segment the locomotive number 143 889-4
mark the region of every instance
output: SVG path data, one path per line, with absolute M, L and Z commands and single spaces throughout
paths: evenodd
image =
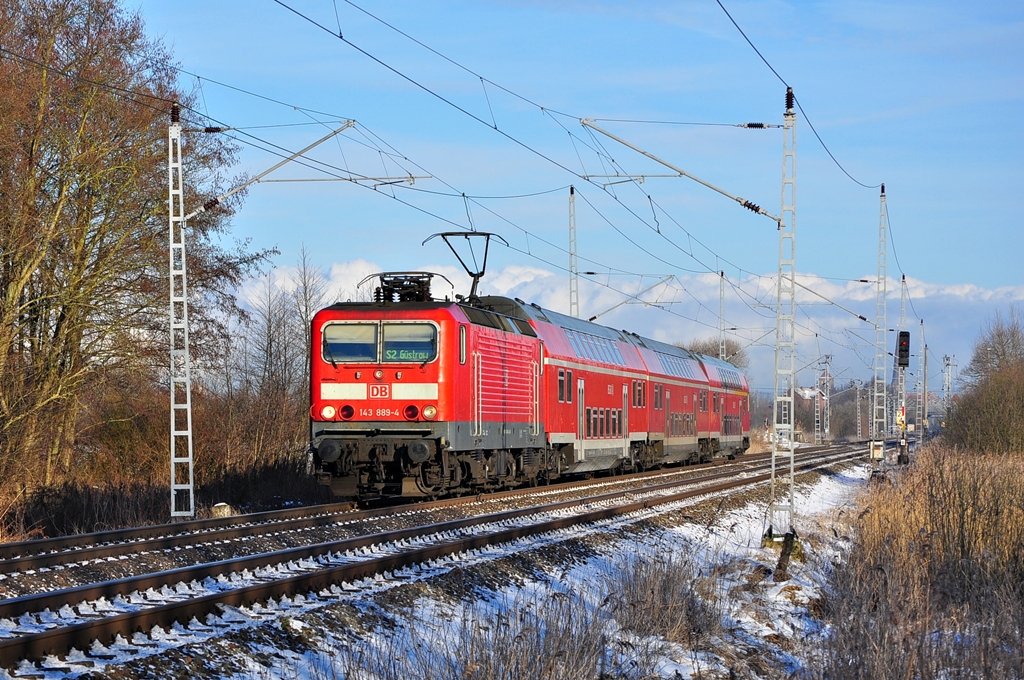
M 392 409 L 388 408 L 360 408 L 359 413 L 360 417 L 384 417 L 397 416 L 401 415 L 400 409 L 396 408 Z

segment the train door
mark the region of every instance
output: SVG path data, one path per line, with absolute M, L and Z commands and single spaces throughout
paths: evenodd
M 671 426 L 671 406 L 670 391 L 666 389 L 664 392 L 664 402 L 665 424 L 665 431 L 666 439 L 669 439 L 673 434 Z
M 622 410 L 619 425 L 623 440 L 623 447 L 622 458 L 629 459 L 632 464 L 630 452 L 629 415 L 630 396 L 628 384 L 622 384 Z
M 578 452 L 576 457 L 577 461 L 581 461 L 585 460 L 585 438 L 587 425 L 585 405 L 585 383 L 583 378 L 578 378 L 577 383 L 577 430 L 576 447 Z

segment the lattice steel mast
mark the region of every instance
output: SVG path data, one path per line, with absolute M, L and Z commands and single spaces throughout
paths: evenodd
M 856 416 L 857 420 L 856 425 L 856 438 L 859 443 L 863 438 L 861 405 L 861 388 L 862 384 L 859 379 L 855 381 L 856 389 Z
M 885 186 L 881 184 L 878 259 L 878 270 L 876 296 L 875 347 L 873 396 L 872 400 L 871 453 L 874 468 L 878 470 L 885 458 L 886 418 L 886 336 L 887 332 L 886 303 L 887 220 Z
M 907 422 L 908 418 L 906 402 L 906 366 L 900 365 L 902 361 L 894 356 L 896 377 L 895 414 L 896 434 L 898 438 L 898 463 L 902 464 L 908 462 L 907 455 Z M 898 331 L 907 331 L 906 313 L 908 292 L 905 274 L 901 278 L 901 295 L 900 318 Z M 897 338 L 900 338 L 901 333 L 897 333 Z
M 575 197 L 574 186 L 571 185 L 569 199 L 569 288 L 570 298 L 569 313 L 571 317 L 579 318 L 578 279 L 577 242 L 576 226 Z
M 168 132 L 169 286 L 169 354 L 171 501 L 171 517 L 190 517 L 195 515 L 194 492 L 194 458 L 189 340 L 187 275 L 185 245 L 185 229 L 188 220 L 203 212 L 211 209 L 225 199 L 249 186 L 325 141 L 354 125 L 355 121 L 345 121 L 341 127 L 231 190 L 208 201 L 197 210 L 185 216 L 182 153 L 182 130 L 179 104 L 173 104 Z M 206 128 L 203 132 L 221 132 L 228 128 Z
M 795 204 L 796 140 L 793 90 L 787 87 L 784 120 L 783 170 L 781 198 L 781 218 L 779 222 L 779 269 L 777 293 L 777 310 L 773 423 L 773 444 L 771 462 L 771 492 L 769 537 L 781 541 L 784 533 L 794 532 L 795 498 L 794 450 L 795 335 L 795 237 L 796 217 Z
M 725 361 L 727 356 L 726 349 L 724 317 L 725 278 L 724 277 L 724 271 L 720 271 L 720 299 L 719 328 L 719 359 Z
M 824 355 L 820 362 L 821 368 L 818 379 L 816 399 L 816 430 L 815 434 L 816 442 L 820 444 L 827 441 L 830 430 L 831 375 L 830 370 L 832 355 Z
M 170 358 L 169 370 L 170 408 L 171 517 L 194 516 L 194 490 L 191 379 L 189 343 L 186 259 L 184 237 L 185 223 L 182 169 L 180 107 L 174 103 L 168 135 L 169 247 L 169 336 Z
M 925 342 L 925 321 L 922 317 L 921 324 L 921 353 L 918 358 L 918 403 L 914 419 L 914 429 L 918 431 L 918 443 L 922 442 L 928 438 L 928 346 Z

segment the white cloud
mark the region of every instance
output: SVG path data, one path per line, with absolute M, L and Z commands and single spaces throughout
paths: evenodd
M 580 279 L 580 312 L 584 318 L 601 313 L 598 323 L 671 343 L 718 335 L 719 277 L 713 273 L 681 276 L 634 299 L 626 299 L 655 283 L 652 279 L 624 281 L 611 277 L 601 280 Z M 833 355 L 833 372 L 840 383 L 853 378 L 870 379 L 874 349 L 875 287 L 873 277 L 864 277 L 869 283 L 827 279 L 810 274 L 800 274 L 797 281 L 807 288 L 798 288 L 797 345 L 798 383 L 806 385 L 815 380 L 813 371 L 821 354 Z M 940 386 L 941 356 L 955 355 L 965 363 L 981 327 L 997 311 L 1024 300 L 1024 285 L 988 289 L 972 284 L 932 284 L 908 277 L 908 326 L 912 334 L 911 386 L 917 380 L 917 358 L 921 350 L 919 317 L 926 320 L 925 333 L 929 351 L 929 381 L 933 388 Z M 730 280 L 726 287 L 725 318 L 730 336 L 746 346 L 751 359 L 750 378 L 757 388 L 771 387 L 774 373 L 775 273 Z M 518 298 L 558 312 L 568 313 L 568 277 L 539 267 L 510 265 L 488 271 L 480 283 L 480 293 Z M 383 269 L 374 262 L 358 259 L 333 263 L 327 273 L 331 291 L 340 291 L 340 299 L 367 299 L 377 282 L 370 280 L 356 293 L 357 283 Z M 468 294 L 472 281 L 459 266 L 424 264 L 419 269 L 447 276 L 460 296 Z M 887 280 L 887 327 L 895 328 L 899 320 L 901 288 L 899 279 Z M 294 289 L 295 267 L 284 266 L 269 272 L 270 280 L 285 291 Z M 238 292 L 243 302 L 254 299 L 267 277 L 247 282 Z M 434 279 L 434 296 L 450 297 L 453 291 L 443 280 Z M 895 342 L 891 333 L 886 337 L 889 346 Z M 864 315 L 869 322 L 860 321 L 854 314 Z

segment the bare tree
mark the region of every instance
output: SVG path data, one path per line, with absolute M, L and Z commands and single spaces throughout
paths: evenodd
M 717 358 L 719 354 L 720 344 L 718 337 L 711 336 L 703 338 L 695 339 L 688 342 L 676 342 L 676 346 L 701 354 Z M 746 370 L 749 366 L 749 359 L 743 346 L 733 338 L 726 338 L 726 360 L 738 368 Z
M 1011 305 L 1006 316 L 997 310 L 994 318 L 985 324 L 981 334 L 975 342 L 971 360 L 967 366 L 961 373 L 961 380 L 970 387 L 979 385 L 1000 370 L 1024 363 L 1024 318 L 1018 308 Z
M 188 105 L 192 98 L 178 90 L 169 55 L 159 43 L 146 39 L 140 17 L 126 13 L 114 0 L 0 0 L 0 76 L 5 92 L 0 99 L 0 301 L 0 497 L 60 480 L 78 469 L 74 449 L 87 399 L 96 383 L 124 373 L 155 380 L 166 363 L 166 133 L 171 101 Z M 249 253 L 244 244 L 231 253 L 218 245 L 231 210 L 207 213 L 189 223 L 191 312 L 197 349 L 223 327 L 223 312 L 233 310 L 234 300 L 227 293 L 267 255 Z M 219 170 L 232 161 L 234 149 L 211 135 L 189 144 L 186 203 L 197 206 L 223 188 L 226 181 Z M 104 409 L 91 409 L 91 417 L 103 419 Z M 92 432 L 103 423 L 89 422 Z
M 303 245 L 300 250 L 296 273 L 293 281 L 295 288 L 292 294 L 292 299 L 297 317 L 296 321 L 300 324 L 303 334 L 303 346 L 308 349 L 311 344 L 311 325 L 314 314 L 325 306 L 328 300 L 328 280 L 323 270 L 313 264 L 308 249 Z M 304 381 L 308 381 L 309 375 L 309 365 L 306 361 L 303 375 Z

